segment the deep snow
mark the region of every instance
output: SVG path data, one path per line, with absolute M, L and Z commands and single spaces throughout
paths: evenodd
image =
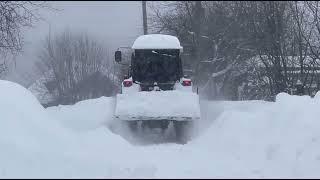
M 198 132 L 192 141 L 185 145 L 170 143 L 147 145 L 135 145 L 123 138 L 124 134 L 118 129 L 110 129 L 114 123 L 112 116 L 114 105 L 114 99 L 105 97 L 80 102 L 72 106 L 61 106 L 44 109 L 30 92 L 21 86 L 7 81 L 0 81 L 0 178 L 7 178 L 150 178 L 292 178 L 320 178 L 320 130 L 319 114 L 320 97 L 319 93 L 313 99 L 307 96 L 291 96 L 283 93 L 278 95 L 275 103 L 260 101 L 226 102 L 221 101 L 217 102 L 201 101 L 202 120 L 197 127 Z

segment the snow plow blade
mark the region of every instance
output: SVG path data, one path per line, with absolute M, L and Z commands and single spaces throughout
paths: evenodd
M 192 121 L 200 119 L 200 112 L 199 97 L 196 93 L 173 90 L 174 91 L 154 91 L 146 92 L 148 91 L 137 92 L 126 94 L 118 94 L 116 100 L 115 118 L 121 120 L 131 121 L 140 120 L 161 120 L 184 121 Z

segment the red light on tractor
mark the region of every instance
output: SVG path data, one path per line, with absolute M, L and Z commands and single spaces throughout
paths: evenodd
M 124 87 L 128 87 L 132 86 L 132 81 L 128 80 L 127 80 L 123 81 L 123 83 Z
M 191 86 L 191 80 L 183 80 L 182 85 L 185 86 Z

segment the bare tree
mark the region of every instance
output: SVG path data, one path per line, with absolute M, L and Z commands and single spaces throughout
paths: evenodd
M 177 35 L 185 49 L 183 56 L 185 63 L 190 64 L 192 69 L 196 72 L 194 77 L 198 86 L 203 86 L 210 95 L 217 96 L 217 92 L 225 94 L 224 98 L 236 97 L 236 89 L 243 89 L 247 93 L 242 93 L 250 99 L 255 98 L 271 99 L 280 92 L 292 92 L 298 79 L 305 85 L 309 94 L 315 91 L 314 84 L 317 83 L 320 89 L 320 77 L 319 73 L 320 67 L 320 23 L 319 2 L 315 1 L 304 2 L 298 1 L 202 1 L 195 2 L 190 1 L 181 1 L 177 2 L 165 2 L 158 6 L 153 7 L 152 27 L 160 32 Z
M 1 1 L 0 4 L 0 56 L 9 53 L 15 55 L 22 51 L 23 42 L 23 38 L 22 34 L 23 28 L 32 27 L 35 22 L 41 19 L 39 12 L 39 10 L 44 8 L 49 9 L 53 9 L 47 2 L 35 1 Z M 7 63 L 3 62 L 0 62 L 0 77 L 7 69 Z
M 238 84 L 234 82 L 238 78 L 240 70 L 238 69 L 245 58 L 252 56 L 250 45 L 244 24 L 246 19 L 241 16 L 239 7 L 237 2 L 225 2 L 183 1 L 181 2 L 174 2 L 163 5 L 167 10 L 162 7 L 158 9 L 154 7 L 153 25 L 161 31 L 178 36 L 185 49 L 184 54 L 184 61 L 188 68 L 192 68 L 194 72 L 194 81 L 196 85 L 205 89 L 210 88 L 204 91 L 214 96 L 218 93 L 213 93 L 214 91 L 236 94 L 233 92 Z M 220 96 L 235 98 L 228 95 L 224 95 L 220 94 Z M 235 87 L 230 87 L 231 83 Z
M 7 66 L 5 61 L 2 63 L 0 63 L 0 78 L 5 75 L 5 72 L 7 72 Z
M 91 38 L 86 34 L 76 34 L 67 30 L 62 33 L 52 37 L 49 35 L 46 40 L 44 47 L 39 56 L 41 60 L 37 65 L 38 69 L 42 72 L 51 71 L 54 77 L 53 81 L 57 90 L 57 95 L 59 103 L 73 103 L 80 100 L 97 97 L 103 95 L 109 95 L 113 92 L 114 86 L 110 74 L 112 74 L 110 64 L 108 64 L 106 50 L 104 47 Z
M 308 57 L 313 59 L 308 61 L 308 72 L 312 71 L 311 72 L 311 77 L 306 80 L 311 79 L 309 82 L 309 89 L 308 87 L 309 94 L 314 93 L 318 90 L 320 89 L 320 78 L 319 74 L 320 64 L 320 50 L 319 52 L 320 44 L 320 37 L 319 39 L 320 31 L 320 20 L 319 22 L 320 14 L 319 16 L 320 9 L 319 2 L 317 1 L 309 1 L 305 2 L 300 2 L 301 5 L 302 3 L 304 8 L 305 14 L 303 23 L 308 27 L 304 28 L 307 29 L 301 33 L 304 41 L 309 49 L 307 50 Z M 314 85 L 312 84 L 316 84 L 316 90 L 314 89 Z M 306 84 L 306 82 L 303 83 Z

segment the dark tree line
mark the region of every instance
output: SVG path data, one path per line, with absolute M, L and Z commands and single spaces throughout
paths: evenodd
M 178 37 L 185 49 L 184 53 L 185 67 L 193 70 L 194 80 L 206 96 L 214 98 L 235 99 L 271 99 L 279 92 L 292 92 L 296 83 L 299 79 L 306 88 L 306 94 L 313 94 L 319 87 L 319 39 L 320 35 L 319 14 L 319 3 L 314 1 L 197 1 L 179 1 L 175 2 L 165 2 L 152 6 L 153 14 L 151 19 L 153 31 L 171 34 Z

